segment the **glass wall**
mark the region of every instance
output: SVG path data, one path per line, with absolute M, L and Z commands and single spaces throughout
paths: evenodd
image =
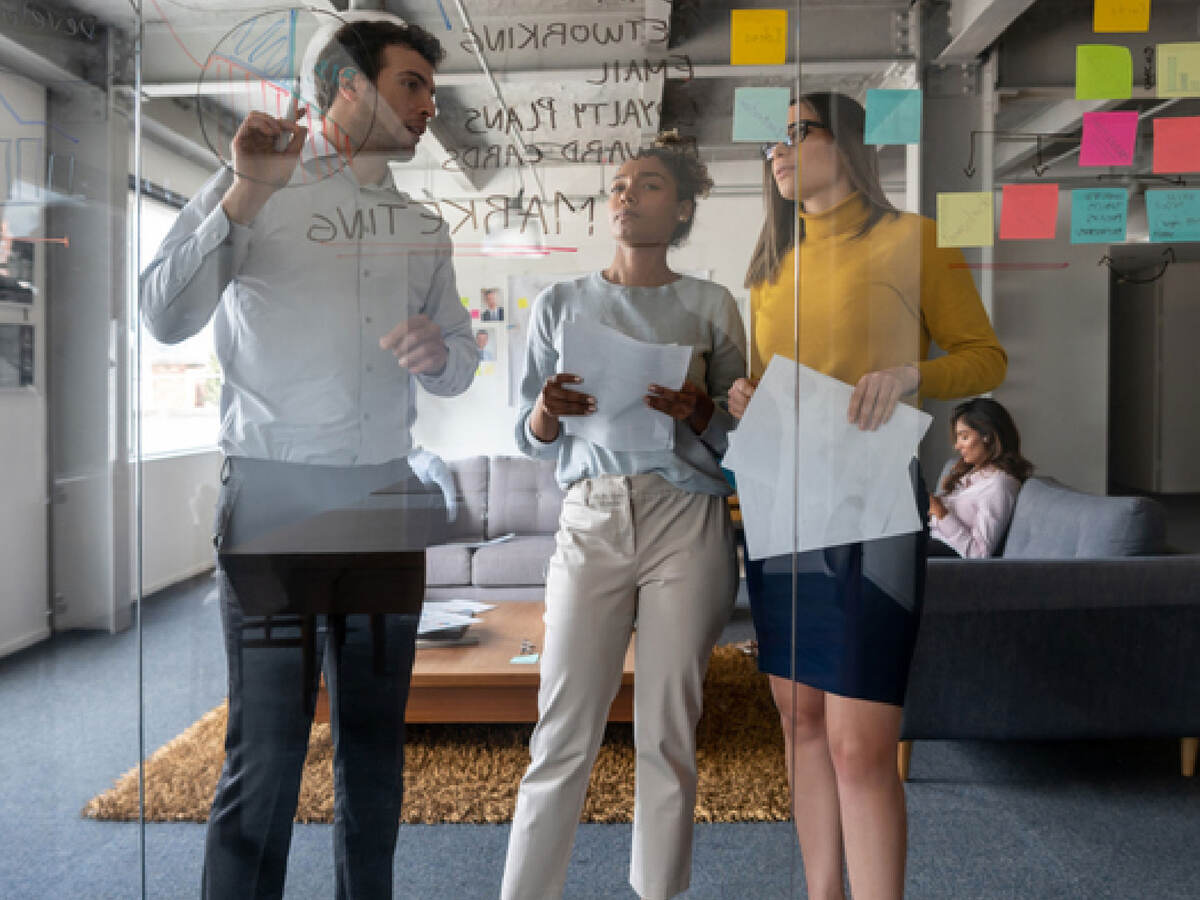
M 982 704 L 969 690 L 996 629 L 976 649 L 942 594 L 950 556 L 997 556 L 1029 465 L 1081 492 L 1173 495 L 1184 533 L 1197 518 L 1191 482 L 1145 476 L 1161 446 L 1127 436 L 1139 357 L 1116 332 L 1141 327 L 1131 284 L 1194 262 L 1191 45 L 1156 45 L 1196 26 L 1190 4 L 1156 3 L 1149 34 L 1086 3 L 734 2 L 615 0 L 256 3 L 87 0 L 0 5 L 0 485 L 0 698 L 22 740 L 2 751 L 0 838 L 21 849 L 0 861 L 4 896 L 289 896 L 619 897 L 953 896 L 934 859 L 963 859 L 982 896 L 1066 892 L 1078 882 L 1045 866 L 1028 882 L 988 870 L 988 795 L 959 807 L 937 791 L 905 791 L 913 738 L 1037 737 L 951 719 Z M 991 783 L 1031 762 L 965 745 L 916 762 Z M 990 478 L 994 518 L 976 529 L 952 498 Z M 1130 737 L 1184 737 L 1144 727 Z

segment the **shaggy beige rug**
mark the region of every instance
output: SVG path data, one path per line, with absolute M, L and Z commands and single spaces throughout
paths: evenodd
M 786 821 L 789 817 L 781 732 L 765 679 L 757 670 L 754 658 L 735 646 L 716 648 L 705 683 L 705 711 L 698 730 L 698 793 L 695 816 L 697 822 Z M 511 821 L 518 783 L 529 762 L 527 746 L 532 726 L 410 725 L 407 730 L 403 822 L 411 824 L 460 823 L 499 823 Z M 205 822 L 222 763 L 226 710 L 223 703 L 153 754 L 146 762 L 146 819 L 152 822 Z M 623 823 L 631 822 L 634 781 L 634 757 L 631 725 L 610 725 L 593 771 L 582 822 Z M 332 749 L 328 724 L 312 729 L 296 817 L 302 824 L 333 822 Z M 82 814 L 95 819 L 127 821 L 138 818 L 137 769 L 124 774 L 111 789 L 90 800 Z

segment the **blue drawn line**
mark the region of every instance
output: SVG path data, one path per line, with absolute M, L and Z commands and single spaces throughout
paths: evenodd
M 295 65 L 295 50 L 296 34 L 297 10 L 294 8 L 290 10 L 288 54 L 288 74 L 293 75 L 298 74 Z
M 0 95 L 0 102 L 7 110 L 17 123 L 21 125 L 44 126 L 56 132 L 69 140 L 73 143 L 79 144 L 79 139 L 71 136 L 60 128 L 43 120 L 26 120 L 21 117 L 3 95 Z
M 437 3 L 441 12 L 447 30 L 452 30 L 452 26 L 449 18 L 442 3 L 442 0 L 437 0 Z

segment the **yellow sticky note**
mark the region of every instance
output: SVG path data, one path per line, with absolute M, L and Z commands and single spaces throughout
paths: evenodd
M 1157 65 L 1157 96 L 1166 98 L 1173 97 L 1193 97 L 1200 96 L 1200 42 L 1159 44 L 1156 51 Z
M 788 13 L 786 9 L 736 9 L 731 11 L 730 64 L 735 65 L 781 65 L 785 63 L 787 52 L 787 21 Z
M 518 300 L 518 308 L 525 309 L 529 307 L 529 301 L 527 297 L 520 297 Z
M 1076 46 L 1076 99 L 1129 99 L 1132 92 L 1132 57 L 1129 49 L 1123 46 L 1094 44 Z
M 1094 31 L 1107 33 L 1116 32 L 1145 32 L 1149 30 L 1151 0 L 1094 0 Z
M 937 194 L 937 246 L 942 247 L 985 247 L 994 245 L 994 223 L 993 194 L 989 192 L 947 192 Z
M 461 302 L 464 307 L 470 307 L 470 300 L 467 296 L 463 296 L 459 298 Z

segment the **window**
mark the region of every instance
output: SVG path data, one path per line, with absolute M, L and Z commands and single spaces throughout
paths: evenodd
M 211 321 L 197 334 L 177 344 L 168 345 L 155 341 L 134 312 L 129 320 L 141 329 L 142 435 L 142 453 L 148 456 L 212 449 L 216 447 L 219 425 L 219 402 L 221 371 L 215 354 Z M 165 202 L 143 195 L 140 241 L 141 267 L 149 264 L 179 211 Z M 137 310 L 137 274 L 131 271 L 138 261 L 130 259 L 131 310 Z M 129 191 L 129 221 L 132 234 L 136 193 Z M 131 361 L 135 349 L 131 346 Z

